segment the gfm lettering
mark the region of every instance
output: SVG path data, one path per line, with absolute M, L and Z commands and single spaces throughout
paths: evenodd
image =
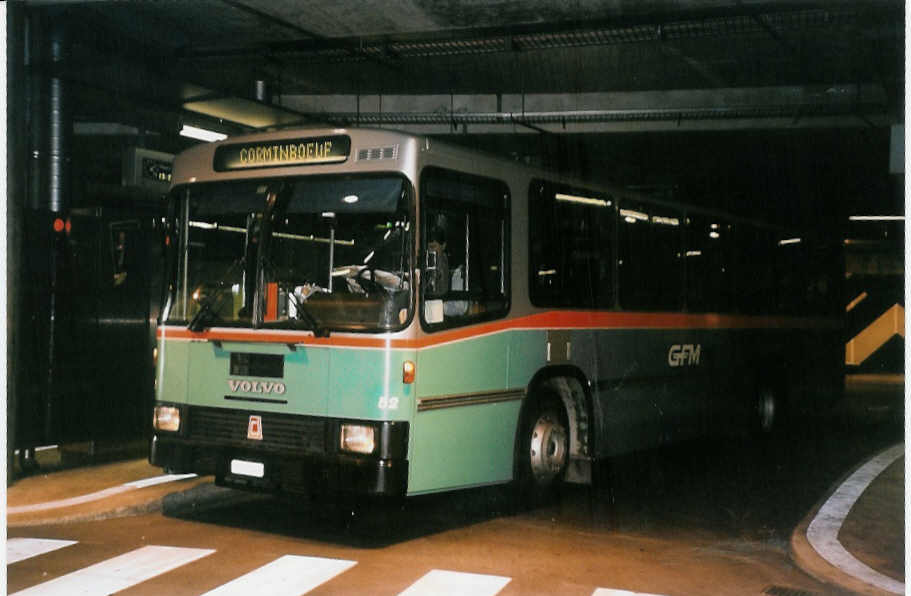
M 670 347 L 667 359 L 669 366 L 673 367 L 690 366 L 697 366 L 700 364 L 701 350 L 701 344 L 675 344 Z

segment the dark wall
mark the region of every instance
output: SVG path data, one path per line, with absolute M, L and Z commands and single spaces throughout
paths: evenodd
M 7 285 L 6 290 L 7 312 L 6 326 L 7 340 L 7 444 L 13 444 L 16 439 L 16 418 L 19 390 L 22 384 L 20 360 L 20 345 L 26 323 L 24 319 L 21 299 L 20 260 L 22 241 L 21 233 L 26 186 L 25 173 L 27 169 L 26 157 L 25 94 L 20 92 L 26 80 L 24 69 L 25 20 L 23 6 L 18 3 L 9 3 L 1 9 L 7 10 L 7 87 L 4 91 L 7 98 L 6 133 L 7 153 L 7 192 L 6 209 L 7 219 L 6 242 L 6 263 Z M 8 460 L 8 483 L 14 468 Z

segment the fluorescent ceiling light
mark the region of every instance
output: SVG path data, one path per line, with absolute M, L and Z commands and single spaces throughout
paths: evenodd
M 861 216 L 850 216 L 849 219 L 851 221 L 904 221 L 906 217 L 902 216 L 888 216 L 884 215 L 870 216 Z
M 620 213 L 626 222 L 630 223 L 634 223 L 638 220 L 639 221 L 648 221 L 649 219 L 647 214 L 632 210 L 626 209 L 621 209 Z
M 787 239 L 783 239 L 778 242 L 779 246 L 781 246 L 800 243 L 803 240 L 800 238 L 791 238 Z
M 226 139 L 227 135 L 213 131 L 189 125 L 184 124 L 179 134 L 186 137 L 208 142 L 220 141 Z
M 555 198 L 559 201 L 569 202 L 602 207 L 606 207 L 611 205 L 611 202 L 602 199 L 578 196 L 560 193 L 556 193 Z
M 659 216 L 652 216 L 652 222 L 656 224 L 668 225 L 673 226 L 679 226 L 679 220 L 676 218 L 667 217 Z

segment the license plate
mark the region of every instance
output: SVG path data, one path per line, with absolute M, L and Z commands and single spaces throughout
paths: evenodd
M 230 466 L 230 470 L 232 474 L 259 478 L 264 478 L 264 464 L 259 462 L 255 462 L 243 460 L 233 459 Z

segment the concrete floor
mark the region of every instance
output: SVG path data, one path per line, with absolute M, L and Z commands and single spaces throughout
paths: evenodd
M 806 575 L 789 558 L 788 537 L 801 520 L 839 479 L 866 457 L 903 439 L 903 386 L 891 385 L 850 387 L 845 400 L 833 412 L 795 421 L 786 431 L 760 442 L 739 439 L 707 440 L 613 459 L 598 469 L 596 487 L 567 487 L 558 503 L 529 511 L 516 509 L 504 489 L 489 488 L 414 499 L 400 505 L 374 504 L 348 505 L 296 502 L 217 489 L 204 479 L 193 488 L 165 497 L 161 512 L 105 520 L 9 527 L 9 537 L 72 539 L 76 544 L 8 566 L 8 589 L 11 594 L 147 545 L 211 549 L 215 552 L 126 589 L 127 594 L 201 594 L 289 554 L 357 562 L 313 590 L 312 594 L 398 594 L 437 569 L 510 579 L 499 594 L 593 594 L 600 588 L 655 594 L 837 594 L 837 590 Z M 483 585 L 470 591 L 485 594 Z

